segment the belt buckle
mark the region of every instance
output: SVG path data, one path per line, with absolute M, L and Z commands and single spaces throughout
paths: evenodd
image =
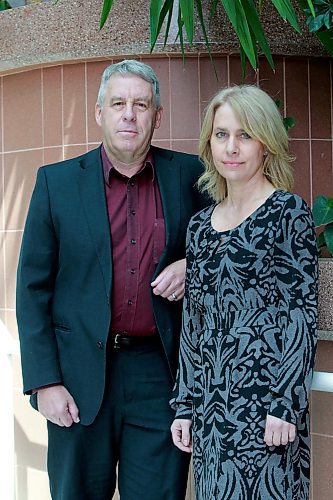
M 117 333 L 114 339 L 114 349 L 120 349 L 121 342 L 120 344 L 120 342 L 121 336 L 118 332 L 118 335 Z

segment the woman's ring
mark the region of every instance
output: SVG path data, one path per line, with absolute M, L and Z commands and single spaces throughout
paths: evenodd
M 173 291 L 172 295 L 173 301 L 176 301 L 177 299 L 177 297 Z

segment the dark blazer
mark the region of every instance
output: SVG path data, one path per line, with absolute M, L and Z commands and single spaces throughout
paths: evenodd
M 87 425 L 93 421 L 99 410 L 104 392 L 106 361 L 106 347 L 111 317 L 112 269 L 112 251 L 100 148 L 81 156 L 39 169 L 26 221 L 19 262 L 17 281 L 17 316 L 20 339 L 24 392 L 29 395 L 33 389 L 55 383 L 62 383 L 73 396 L 79 408 L 81 423 Z M 155 168 L 160 190 L 166 227 L 166 245 L 156 270 L 155 276 L 169 264 L 185 256 L 185 233 L 190 217 L 207 203 L 194 186 L 202 168 L 196 156 L 175 152 L 152 147 Z M 175 374 L 177 364 L 181 315 L 181 303 L 168 301 L 152 294 L 153 307 L 158 329 L 173 378 Z M 32 404 L 36 408 L 36 397 L 32 396 Z

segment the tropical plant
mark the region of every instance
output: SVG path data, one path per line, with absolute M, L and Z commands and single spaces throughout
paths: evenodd
M 318 195 L 315 199 L 312 211 L 316 227 L 321 229 L 320 230 L 317 237 L 317 245 L 320 256 L 323 250 L 326 246 L 332 257 L 333 255 L 333 198 L 322 195 Z
M 243 71 L 245 71 L 246 58 L 254 69 L 258 69 L 258 49 L 264 54 L 273 70 L 274 64 L 269 46 L 260 17 L 269 2 L 273 4 L 281 18 L 289 23 L 297 32 L 301 32 L 297 16 L 291 0 L 210 0 L 209 4 L 210 8 L 209 23 L 215 16 L 219 5 L 224 10 L 238 38 Z M 184 34 L 186 34 L 188 44 L 192 46 L 195 26 L 195 15 L 198 16 L 203 35 L 209 54 L 212 53 L 207 31 L 207 23 L 203 11 L 203 0 L 150 0 L 150 40 L 151 50 L 153 50 L 164 25 L 164 43 L 166 44 L 169 35 L 172 13 L 178 11 L 178 36 L 182 52 L 185 53 Z M 299 5 L 307 17 L 309 29 L 314 31 L 329 53 L 333 56 L 332 0 L 297 0 Z M 111 11 L 115 0 L 103 0 L 100 24 L 102 29 Z
M 11 8 L 10 4 L 5 0 L 0 0 L 0 11 L 6 10 Z

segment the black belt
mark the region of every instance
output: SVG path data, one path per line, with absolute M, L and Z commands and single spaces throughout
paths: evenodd
M 154 345 L 158 345 L 160 342 L 159 336 L 158 334 L 150 336 L 129 336 L 119 333 L 113 336 L 113 349 L 119 349 L 135 347 Z

